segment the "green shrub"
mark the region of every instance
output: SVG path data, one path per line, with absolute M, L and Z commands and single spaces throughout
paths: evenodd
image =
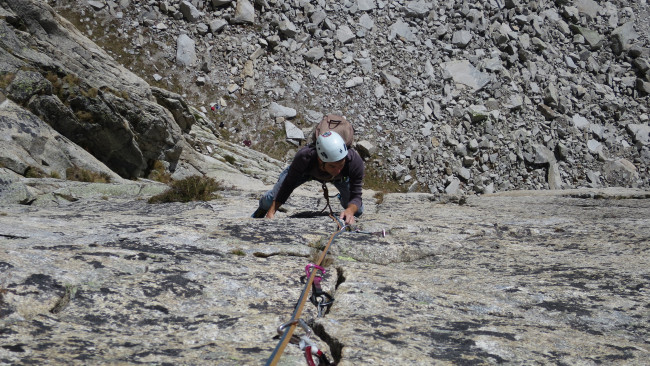
M 231 250 L 231 254 L 239 256 L 244 256 L 247 254 L 244 251 L 244 250 L 237 248 L 239 249 L 235 249 Z
M 80 110 L 75 113 L 75 114 L 80 121 L 88 122 L 92 122 L 93 120 L 93 114 L 87 111 L 82 111 Z
M 108 174 L 91 171 L 81 168 L 75 166 L 70 168 L 66 169 L 66 179 L 69 180 L 85 182 L 102 183 L 108 183 L 112 180 Z
M 171 175 L 165 168 L 164 164 L 160 160 L 155 160 L 147 177 L 147 178 L 153 180 L 163 183 L 170 183 L 172 180 Z
M 46 176 L 46 174 L 44 171 L 37 167 L 29 166 L 26 170 L 24 174 L 25 178 L 42 178 Z
M 230 155 L 225 155 L 224 158 L 229 164 L 234 165 L 236 160 L 235 157 L 234 157 Z
M 158 195 L 151 197 L 147 202 L 152 203 L 180 202 L 199 201 L 208 201 L 219 197 L 215 192 L 219 191 L 224 189 L 221 183 L 217 182 L 212 178 L 200 176 L 191 176 L 177 181 L 173 181 L 170 185 L 170 189 Z

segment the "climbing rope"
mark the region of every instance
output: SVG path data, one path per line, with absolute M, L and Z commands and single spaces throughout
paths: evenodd
M 334 218 L 334 214 L 330 204 L 329 197 L 330 199 L 327 186 L 325 182 L 321 182 L 323 193 L 326 203 L 325 207 L 320 211 L 321 213 L 325 211 L 325 209 L 329 209 L 329 213 L 330 217 Z M 336 196 L 331 196 L 334 197 Z
M 301 337 L 299 342 L 301 349 L 305 351 L 305 355 L 308 365 L 315 365 L 313 358 L 314 353 L 319 359 L 319 365 L 330 365 L 323 352 L 319 350 L 314 343 L 309 340 L 309 337 L 312 333 L 304 321 L 300 319 L 305 304 L 308 297 L 309 290 L 316 282 L 315 291 L 312 291 L 311 301 L 317 306 L 320 317 L 323 309 L 327 310 L 334 300 L 329 294 L 324 293 L 320 287 L 320 281 L 322 275 L 318 275 L 319 270 L 324 275 L 325 270 L 321 265 L 332 243 L 337 236 L 346 230 L 347 226 L 339 219 L 335 217 L 330 206 L 328 192 L 325 183 L 323 183 L 324 194 L 330 213 L 329 217 L 333 219 L 337 224 L 338 228 L 330 237 L 328 241 L 315 264 L 309 264 L 305 269 L 307 276 L 306 282 L 290 320 L 278 328 L 278 332 L 282 334 L 279 342 L 265 365 L 270 366 L 276 365 L 287 344 L 293 339 L 294 343 L 297 339 L 293 335 L 297 325 L 301 325 L 306 332 L 305 336 Z
M 332 296 L 322 290 L 320 283 L 326 271 L 321 265 L 327 254 L 331 245 L 336 237 L 345 231 L 351 231 L 360 233 L 376 235 L 385 237 L 386 233 L 383 229 L 379 232 L 369 232 L 361 231 L 357 229 L 353 231 L 351 227 L 335 216 L 330 204 L 328 191 L 326 183 L 322 182 L 322 187 L 326 205 L 321 212 L 329 207 L 329 217 L 337 223 L 337 230 L 330 236 L 328 241 L 315 264 L 311 263 L 305 267 L 306 277 L 305 286 L 300 296 L 290 320 L 282 325 L 278 328 L 278 334 L 281 335 L 280 341 L 267 361 L 266 366 L 273 366 L 277 364 L 287 344 L 290 343 L 298 344 L 305 354 L 308 366 L 322 365 L 326 366 L 335 364 L 330 362 L 322 351 L 318 349 L 315 343 L 309 338 L 313 333 L 305 321 L 300 318 L 309 293 L 309 289 L 312 288 L 310 300 L 317 308 L 319 317 L 323 316 L 330 308 L 334 300 Z M 293 334 L 299 324 L 305 332 L 305 335 L 298 337 Z M 318 363 L 314 362 L 313 356 L 318 357 Z

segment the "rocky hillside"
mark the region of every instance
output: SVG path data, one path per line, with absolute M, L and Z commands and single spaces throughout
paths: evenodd
M 649 7 L 646 1 L 463 1 L 406 1 L 352 0 L 348 1 L 208 0 L 177 1 L 163 0 L 78 1 L 58 0 L 49 2 L 115 59 L 151 84 L 173 90 L 204 111 L 219 133 L 237 144 L 252 142 L 252 147 L 282 159 L 290 144 L 277 143 L 286 136 L 295 142 L 325 113 L 338 110 L 354 122 L 370 166 L 395 178 L 409 189 L 437 193 L 487 192 L 507 190 L 614 186 L 649 187 L 649 94 L 650 90 Z
M 303 288 L 301 277 L 337 227 L 332 219 L 316 211 L 325 205 L 315 182 L 298 189 L 275 220 L 250 219 L 260 193 L 272 184 L 306 131 L 327 111 L 344 112 L 357 126 L 359 147 L 371 168 L 394 177 L 406 187 L 426 193 L 364 193 L 365 212 L 355 227 L 338 235 L 326 258 L 323 286 L 336 300 L 324 315 L 308 302 L 301 317 L 314 332 L 310 339 L 339 365 L 576 364 L 644 365 L 648 361 L 650 202 L 648 175 L 648 7 L 646 2 L 462 2 L 221 0 L 182 2 L 149 0 L 87 1 L 0 0 L 0 364 L 139 365 L 260 365 L 268 360 L 277 344 L 277 327 L 289 320 Z M 224 182 L 220 197 L 207 202 L 149 204 L 148 198 L 169 188 L 161 181 L 203 174 Z M 280 365 L 306 364 L 299 345 L 289 344 L 281 356 Z M 86 174 L 98 182 L 75 181 Z
M 224 161 L 220 147 L 227 141 L 241 147 L 248 146 L 286 162 L 324 112 L 343 112 L 356 125 L 358 148 L 366 157 L 369 169 L 397 180 L 405 188 L 439 194 L 485 193 L 515 189 L 560 189 L 609 186 L 650 187 L 648 106 L 649 76 L 648 4 L 644 1 L 596 3 L 590 0 L 520 3 L 516 1 L 478 3 L 423 1 L 388 2 L 371 0 L 337 2 L 315 1 L 135 1 L 50 1 L 19 0 L 1 2 L 2 39 L 0 92 L 19 108 L 48 124 L 37 130 L 52 129 L 93 156 L 123 178 L 147 177 L 161 170 L 179 176 L 206 172 L 199 162 L 210 156 Z M 83 159 L 42 159 L 30 140 L 13 138 L 1 164 L 22 176 L 30 168 L 64 177 L 69 166 L 78 165 L 97 170 L 96 163 L 83 163 Z M 9 135 L 18 133 L 5 123 Z M 191 131 L 196 124 L 201 138 Z

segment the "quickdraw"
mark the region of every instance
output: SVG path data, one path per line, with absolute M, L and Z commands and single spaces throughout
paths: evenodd
M 326 271 L 323 267 L 313 264 L 308 264 L 305 268 L 306 274 L 308 278 L 311 274 L 311 269 L 313 268 L 321 272 L 322 275 L 316 274 L 312 285 L 312 292 L 310 297 L 310 301 L 317 307 L 318 313 L 318 317 L 321 317 L 328 312 L 330 308 L 334 301 L 334 298 L 330 294 L 323 291 L 320 284 L 323 275 L 325 275 Z

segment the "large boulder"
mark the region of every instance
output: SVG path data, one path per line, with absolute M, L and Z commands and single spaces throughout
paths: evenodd
M 89 153 L 66 138 L 45 123 L 30 112 L 9 100 L 0 103 L 0 166 L 20 175 L 26 175 L 30 170 L 34 173 L 55 177 L 66 178 L 68 168 L 78 168 L 104 175 L 117 182 L 122 179 L 105 165 Z
M 46 3 L 32 0 L 17 0 L 2 4 L 2 12 L 7 16 L 0 18 L 0 49 L 1 71 L 8 82 L 4 91 L 8 98 L 28 109 L 66 137 L 91 153 L 122 177 L 134 178 L 146 175 L 148 169 L 157 160 L 166 161 L 165 165 L 172 169 L 176 166 L 183 144 L 182 128 L 188 130 L 194 120 L 185 103 L 170 103 L 168 98 L 155 98 L 150 87 L 145 81 L 114 61 L 111 57 L 83 35 L 67 21 L 59 16 Z

